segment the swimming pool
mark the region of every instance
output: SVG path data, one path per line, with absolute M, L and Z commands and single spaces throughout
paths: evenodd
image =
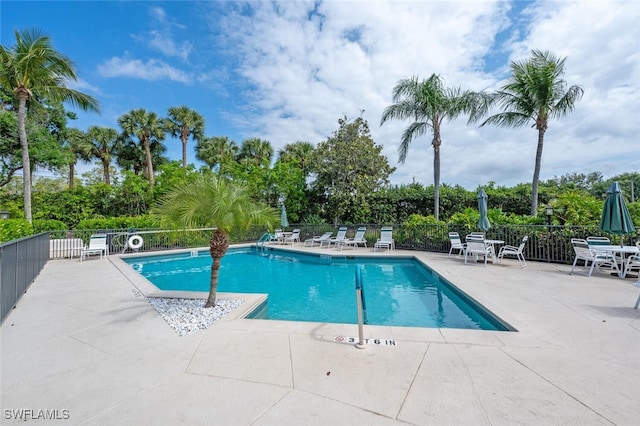
M 267 305 L 256 310 L 249 317 L 253 318 L 334 323 L 357 323 L 354 275 L 356 265 L 361 265 L 368 324 L 394 326 L 461 328 L 505 331 L 509 329 L 501 320 L 480 306 L 442 277 L 413 258 L 358 257 L 339 255 L 309 255 L 277 250 L 264 251 L 251 247 L 230 249 L 221 262 L 218 291 L 237 293 L 268 293 Z M 123 258 L 122 259 L 161 290 L 208 291 L 212 261 L 207 250 L 196 253 L 186 253 Z

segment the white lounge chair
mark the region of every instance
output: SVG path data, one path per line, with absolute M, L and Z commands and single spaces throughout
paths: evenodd
M 316 243 L 322 245 L 323 241 L 329 240 L 333 234 L 332 232 L 327 232 L 320 236 L 315 236 L 311 238 L 305 240 L 305 246 L 309 246 L 313 247 Z
M 493 249 L 491 244 L 487 244 L 482 236 L 476 235 L 468 235 L 466 238 L 466 246 L 464 251 L 465 265 L 467 262 L 468 256 L 472 254 L 477 262 L 479 256 L 484 256 L 484 265 L 486 268 L 487 264 L 488 258 L 493 255 Z
M 517 247 L 510 245 L 506 245 L 500 248 L 498 255 L 498 263 L 500 263 L 504 255 L 512 256 L 516 256 L 520 264 L 521 268 L 526 268 L 526 262 L 523 253 L 526 243 L 528 239 L 528 236 L 524 236 L 522 240 L 520 245 Z
M 608 266 L 612 269 L 619 271 L 618 266 L 618 259 L 611 254 L 603 251 L 597 251 L 590 247 L 586 240 L 572 238 L 571 242 L 573 246 L 575 254 L 575 258 L 569 274 L 572 274 L 576 265 L 579 260 L 583 260 L 585 268 L 589 268 L 588 276 L 590 277 L 594 269 L 599 270 L 600 266 Z M 591 263 L 590 268 L 589 263 Z
M 327 247 L 330 247 L 332 243 L 337 245 L 337 244 L 343 242 L 346 237 L 347 227 L 340 227 L 337 233 L 335 238 L 330 238 L 320 243 L 320 247 L 322 247 L 326 244 Z
M 380 233 L 380 237 L 374 245 L 374 251 L 378 251 L 378 249 L 385 248 L 388 250 L 395 250 L 395 243 L 392 237 L 392 227 L 382 227 Z
M 89 255 L 96 254 L 100 255 L 101 260 L 103 255 L 108 256 L 107 235 L 101 234 L 95 234 L 90 237 L 89 245 L 83 248 L 80 255 L 80 261 L 83 261 L 85 257 Z
M 357 246 L 362 245 L 367 248 L 367 241 L 365 237 L 366 227 L 359 227 L 355 234 L 354 238 L 350 239 L 351 238 L 346 238 L 340 242 L 336 244 L 336 249 L 339 248 L 341 250 L 346 247 L 350 247 L 355 249 Z
M 452 254 L 453 250 L 458 250 L 458 255 L 460 255 L 464 253 L 465 245 L 461 240 L 460 235 L 456 232 L 449 232 L 449 237 L 451 245 L 450 251 L 449 252 L 449 256 Z
M 283 244 L 287 244 L 292 243 L 290 244 L 299 243 L 300 241 L 300 229 L 294 229 L 291 233 L 291 234 L 284 236 L 283 243 Z

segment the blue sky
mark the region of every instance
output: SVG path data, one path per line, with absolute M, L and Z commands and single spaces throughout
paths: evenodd
M 572 172 L 600 171 L 606 176 L 639 170 L 640 56 L 637 42 L 640 38 L 640 4 L 635 1 L 355 1 L 260 1 L 244 2 L 222 1 L 135 1 L 2 1 L 0 12 L 2 45 L 14 45 L 14 29 L 39 28 L 50 36 L 56 49 L 70 57 L 76 64 L 79 80 L 72 86 L 94 96 L 101 102 L 102 115 L 81 113 L 72 126 L 85 130 L 92 124 L 117 128 L 117 118 L 133 109 L 144 108 L 163 116 L 170 106 L 187 105 L 206 117 L 206 136 L 227 136 L 239 143 L 250 136 L 269 140 L 276 150 L 293 141 L 323 142 L 338 127 L 337 118 L 362 116 L 369 121 L 372 136 L 397 171 L 391 177 L 392 183 L 433 183 L 433 156 L 429 136 L 413 140 L 406 163 L 398 164 L 398 141 L 408 122 L 389 122 L 380 127 L 381 112 L 391 103 L 392 88 L 401 78 L 439 73 L 448 85 L 474 90 L 496 89 L 507 75 L 509 61 L 526 59 L 531 49 L 549 50 L 566 59 L 566 81 L 583 87 L 586 93 L 570 116 L 551 122 L 545 138 L 541 175 L 542 180 Z M 509 186 L 532 181 L 537 135 L 532 128 L 510 129 L 470 126 L 463 117 L 442 126 L 441 181 L 473 189 L 490 181 Z M 170 158 L 180 159 L 180 142 L 170 138 L 165 141 Z M 195 162 L 194 143 L 190 141 L 189 162 Z

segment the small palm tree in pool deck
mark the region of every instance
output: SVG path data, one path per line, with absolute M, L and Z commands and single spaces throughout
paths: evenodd
M 275 209 L 251 199 L 245 187 L 211 175 L 197 177 L 194 181 L 186 182 L 177 186 L 160 200 L 155 209 L 156 213 L 172 224 L 185 227 L 201 227 L 212 226 L 216 228 L 211 238 L 209 251 L 213 261 L 210 282 L 210 293 L 205 307 L 215 307 L 219 272 L 221 259 L 225 254 L 229 245 L 229 233 L 235 230 L 245 230 L 254 225 L 264 225 L 270 228 L 279 220 L 279 215 Z

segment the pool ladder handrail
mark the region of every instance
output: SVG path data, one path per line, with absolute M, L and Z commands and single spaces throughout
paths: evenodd
M 265 232 L 258 240 L 256 243 L 256 246 L 259 246 L 264 247 L 265 243 L 271 239 L 271 235 L 269 232 Z
M 359 338 L 359 342 L 355 346 L 359 349 L 364 349 L 366 348 L 364 340 L 363 331 L 363 325 L 367 323 L 366 314 L 366 307 L 362 277 L 362 265 L 356 265 L 355 274 L 355 281 L 357 309 L 358 323 Z

